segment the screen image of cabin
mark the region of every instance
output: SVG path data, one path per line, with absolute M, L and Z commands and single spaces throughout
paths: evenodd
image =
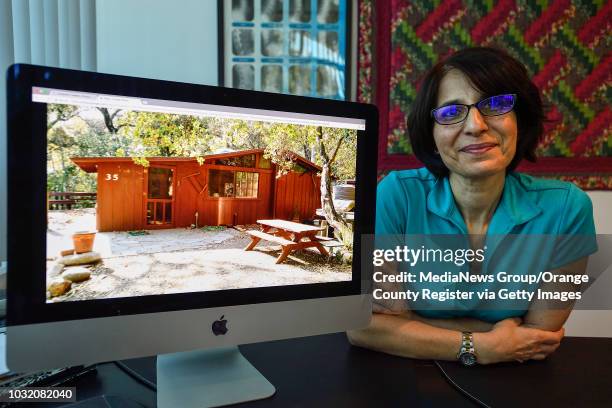
M 316 209 L 321 207 L 320 178 L 320 167 L 295 153 L 293 169 L 277 178 L 277 166 L 264 156 L 264 149 L 255 149 L 208 155 L 201 159 L 185 157 L 147 157 L 148 166 L 143 166 L 130 157 L 82 157 L 70 159 L 79 167 L 87 173 L 97 173 L 97 197 L 96 220 L 98 231 L 124 231 L 148 229 L 255 224 L 258 219 L 278 219 L 302 221 L 313 220 Z

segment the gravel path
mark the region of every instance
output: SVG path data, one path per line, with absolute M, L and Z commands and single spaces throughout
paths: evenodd
M 275 261 L 281 248 L 262 241 L 253 251 L 243 251 L 250 239 L 247 234 L 231 228 L 217 230 L 191 229 L 150 230 L 147 235 L 132 236 L 125 232 L 97 233 L 94 249 L 102 255 L 102 262 L 90 268 L 92 274 L 90 279 L 84 282 L 73 284 L 72 289 L 64 295 L 48 300 L 53 302 L 189 292 L 343 281 L 351 281 L 351 266 L 329 260 L 315 251 L 304 250 L 290 256 L 284 263 L 277 265 Z M 71 215 L 50 213 L 50 223 L 48 235 L 48 267 L 53 264 L 59 249 L 71 248 L 70 235 L 77 230 L 85 230 L 92 216 L 95 224 L 95 213 L 87 210 L 70 210 Z

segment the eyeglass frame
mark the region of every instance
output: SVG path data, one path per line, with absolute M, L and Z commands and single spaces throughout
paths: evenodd
M 440 125 L 445 126 L 457 124 L 462 122 L 466 120 L 469 115 L 471 108 L 475 107 L 482 116 L 489 117 L 500 116 L 508 113 L 512 111 L 515 107 L 517 98 L 517 94 L 511 93 L 506 94 L 502 94 L 490 96 L 483 99 L 473 104 L 469 104 L 453 103 L 445 105 L 435 108 L 431 110 L 430 114 L 434 121 Z M 514 98 L 512 106 L 507 112 L 492 115 L 483 113 L 477 105 L 489 99 L 500 96 L 505 96 L 507 95 L 512 95 Z M 448 106 L 463 106 L 467 107 L 467 112 L 464 118 L 456 122 L 450 123 L 442 123 L 438 122 L 434 114 L 435 111 Z

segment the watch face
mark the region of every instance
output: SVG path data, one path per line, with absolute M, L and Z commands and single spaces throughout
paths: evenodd
M 476 364 L 476 358 L 475 354 L 468 352 L 463 352 L 459 357 L 459 359 L 463 365 L 467 366 L 471 366 Z

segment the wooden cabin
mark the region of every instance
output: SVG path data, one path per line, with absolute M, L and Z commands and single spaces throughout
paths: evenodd
M 263 148 L 204 156 L 204 161 L 200 164 L 196 158 L 176 157 L 148 157 L 149 167 L 135 163 L 131 157 L 91 157 L 70 159 L 79 167 L 89 173 L 97 173 L 97 230 L 102 231 L 123 231 L 162 228 L 251 224 L 261 219 L 309 220 L 315 218 L 315 210 L 320 207 L 320 167 L 295 153 L 293 170 L 276 179 L 277 168 L 274 163 L 264 157 Z

